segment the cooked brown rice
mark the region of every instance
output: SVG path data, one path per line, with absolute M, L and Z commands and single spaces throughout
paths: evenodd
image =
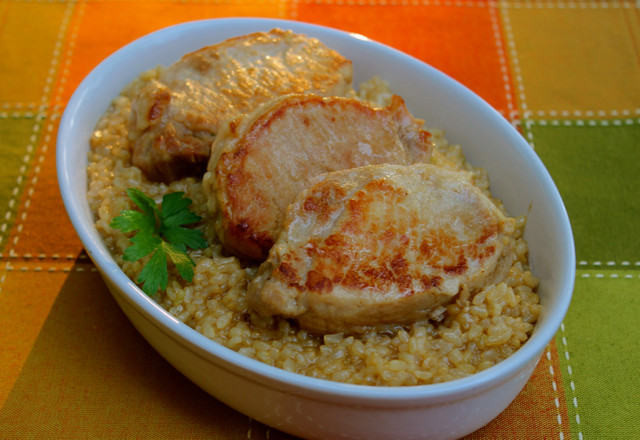
M 476 295 L 462 294 L 444 310 L 440 322 L 427 321 L 386 332 L 372 332 L 358 337 L 339 334 L 316 336 L 297 328 L 294 323 L 283 319 L 259 317 L 247 308 L 246 289 L 258 267 L 243 266 L 237 258 L 225 254 L 216 236 L 207 211 L 201 180 L 188 177 L 168 185 L 148 181 L 137 167 L 132 166 L 127 130 L 131 96 L 139 85 L 157 73 L 152 71 L 144 74 L 118 96 L 98 124 L 92 136 L 88 170 L 89 183 L 88 200 L 96 219 L 96 226 L 115 259 L 129 277 L 136 279 L 146 260 L 133 263 L 122 260 L 123 251 L 130 245 L 130 236 L 108 226 L 122 210 L 134 208 L 125 192 L 130 187 L 138 188 L 159 202 L 164 194 L 182 190 L 193 202 L 192 209 L 203 218 L 197 227 L 202 230 L 210 245 L 207 249 L 189 252 L 196 264 L 193 282 L 187 283 L 170 270 L 169 287 L 153 298 L 175 317 L 209 338 L 242 354 L 286 370 L 314 377 L 356 384 L 398 386 L 438 383 L 470 375 L 490 367 L 511 355 L 529 338 L 541 309 L 536 289 L 538 282 L 529 270 L 527 259 L 527 244 L 521 236 L 526 222 L 523 217 L 517 218 L 516 246 L 517 258 L 507 278 L 499 284 L 488 286 Z M 476 185 L 489 195 L 489 181 L 486 171 L 466 163 L 460 146 L 449 144 L 439 130 L 430 129 L 437 146 L 432 162 L 441 166 L 472 171 Z M 375 79 L 360 86 L 360 97 L 383 105 L 389 92 L 385 82 Z M 504 209 L 499 201 L 495 204 Z

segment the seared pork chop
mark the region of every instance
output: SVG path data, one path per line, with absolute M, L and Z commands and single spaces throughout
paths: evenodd
M 210 210 L 216 210 L 216 229 L 225 248 L 235 255 L 256 260 L 264 260 L 280 231 L 287 206 L 307 187 L 311 178 L 323 173 L 366 165 L 387 163 L 406 164 L 429 161 L 432 148 L 430 134 L 422 129 L 423 122 L 412 117 L 401 98 L 395 96 L 388 107 L 378 108 L 357 99 L 308 95 L 291 95 L 279 98 L 261 107 L 250 115 L 229 123 L 219 134 L 214 144 L 207 174 L 204 179 L 205 190 L 208 191 Z
M 387 164 L 333 172 L 322 176 L 320 180 L 302 193 L 289 209 L 283 231 L 248 289 L 250 306 L 262 314 L 295 318 L 303 329 L 320 333 L 358 333 L 372 327 L 406 324 L 421 319 L 434 317 L 463 290 L 473 293 L 482 287 L 503 280 L 515 258 L 513 233 L 516 220 L 507 217 L 472 183 L 468 173 L 452 171 L 428 164 L 401 166 Z
M 266 33 L 255 33 L 231 39 L 188 54 L 161 72 L 157 78 L 149 81 L 133 99 L 129 133 L 133 151 L 133 164 L 141 168 L 149 179 L 168 182 L 184 176 L 202 176 L 206 168 L 212 142 L 223 120 L 253 110 L 260 104 L 280 95 L 294 93 L 312 93 L 329 96 L 344 96 L 352 93 L 352 63 L 314 38 L 277 29 Z

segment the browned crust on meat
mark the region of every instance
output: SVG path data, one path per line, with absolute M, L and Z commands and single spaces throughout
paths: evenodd
M 341 286 L 351 289 L 368 289 L 384 295 L 390 292 L 392 284 L 398 285 L 402 296 L 415 295 L 414 280 L 419 280 L 422 287 L 434 288 L 440 284 L 442 276 L 426 277 L 421 267 L 426 265 L 447 275 L 464 276 L 469 269 L 467 259 L 472 258 L 481 261 L 493 256 L 496 250 L 494 245 L 484 246 L 485 242 L 499 233 L 500 227 L 498 219 L 492 222 L 479 237 L 471 241 L 462 242 L 449 230 L 441 227 L 420 240 L 415 230 L 399 230 L 392 225 L 376 223 L 369 218 L 371 205 L 379 198 L 400 203 L 407 195 L 405 189 L 392 186 L 384 179 L 371 181 L 346 201 L 345 221 L 330 235 L 322 239 L 311 239 L 305 249 L 306 254 L 314 260 L 313 269 L 307 273 L 298 273 L 292 264 L 285 259 L 282 263 L 286 268 L 286 281 L 293 286 L 304 286 L 312 293 L 326 293 L 329 286 Z M 330 197 L 337 192 L 324 186 L 320 186 L 317 193 L 312 192 L 304 200 L 302 210 L 310 214 L 317 215 L 320 223 L 326 222 L 330 214 L 341 208 L 341 197 Z M 384 242 L 376 256 L 368 259 L 359 266 L 353 266 L 354 252 L 358 247 L 353 238 L 367 239 L 361 243 L 362 252 Z M 404 257 L 408 250 L 418 258 L 411 266 Z M 410 213 L 409 222 L 418 220 L 414 213 Z M 408 249 L 411 245 L 418 249 Z
M 411 209 L 406 209 L 407 188 L 392 182 L 373 169 L 383 167 L 363 167 L 374 177 L 353 192 L 343 190 L 344 181 L 328 177 L 303 193 L 290 210 L 285 231 L 272 250 L 265 266 L 249 289 L 251 302 L 258 311 L 293 317 L 306 329 L 317 332 L 356 331 L 367 326 L 408 323 L 429 316 L 436 307 L 448 303 L 463 289 L 473 291 L 504 276 L 513 259 L 513 252 L 507 240 L 513 229 L 513 219 L 507 218 L 470 183 L 446 191 L 462 192 L 461 198 L 475 205 L 469 219 L 462 219 L 464 232 L 438 220 L 433 223 L 410 202 Z M 429 179 L 428 174 L 437 168 L 430 165 L 396 168 L 400 173 L 417 173 L 416 179 Z M 301 227 L 309 236 L 305 241 L 292 225 L 294 221 L 301 225 L 314 225 L 309 228 Z M 401 215 L 379 213 L 381 209 L 401 209 Z
M 420 128 L 422 121 L 412 118 L 401 98 L 395 96 L 388 108 L 376 108 L 365 102 L 353 99 L 334 97 L 325 98 L 311 95 L 293 95 L 280 98 L 257 111 L 257 116 L 249 122 L 250 116 L 241 121 L 232 121 L 214 146 L 214 150 L 220 149 L 219 154 L 210 161 L 209 170 L 213 169 L 219 209 L 217 213 L 219 225 L 218 231 L 224 246 L 234 254 L 251 259 L 264 260 L 279 233 L 284 215 L 284 209 L 292 200 L 283 200 L 284 196 L 280 194 L 269 194 L 261 185 L 265 179 L 279 179 L 277 175 L 265 175 L 258 177 L 247 161 L 257 155 L 269 154 L 259 150 L 255 142 L 262 137 L 291 110 L 302 114 L 299 121 L 299 136 L 304 137 L 306 129 L 311 123 L 302 109 L 319 107 L 336 109 L 336 116 L 331 118 L 332 123 L 341 114 L 356 114 L 360 117 L 379 121 L 390 126 L 383 129 L 389 132 L 402 132 L 403 151 L 401 159 L 392 159 L 396 163 L 412 163 L 416 161 L 428 161 L 431 153 L 430 134 Z M 312 160 L 318 164 L 308 163 L 310 174 L 287 188 L 296 194 L 306 187 L 310 178 L 323 172 L 366 165 L 371 162 L 349 158 L 353 153 L 344 150 L 345 162 L 325 165 L 323 159 L 332 145 L 317 145 Z M 315 211 L 322 209 L 323 202 L 330 194 L 319 194 L 317 200 L 310 198 L 304 202 Z M 265 160 L 288 161 L 287 157 L 265 157 Z M 398 151 L 398 145 L 389 146 L 389 151 Z M 327 188 L 327 191 L 336 191 L 336 188 Z M 355 133 L 359 127 L 352 127 Z

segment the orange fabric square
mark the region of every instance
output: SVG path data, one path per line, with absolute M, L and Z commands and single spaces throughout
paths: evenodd
M 33 166 L 26 178 L 26 183 L 13 227 L 10 233 L 5 250 L 20 256 L 27 255 L 51 257 L 55 255 L 65 257 L 69 255 L 76 256 L 82 251 L 82 245 L 70 222 L 63 204 L 58 185 L 55 163 L 55 141 L 57 133 L 57 120 L 48 119 L 41 122 L 44 133 L 34 156 Z
M 512 61 L 519 64 L 524 92 L 518 96 L 522 110 L 532 110 L 534 118 L 539 111 L 543 115 L 566 112 L 580 117 L 587 112 L 613 114 L 626 110 L 632 112 L 640 106 L 640 42 L 637 37 L 639 24 L 637 11 L 621 8 L 609 8 L 595 4 L 588 7 L 574 8 L 561 8 L 548 5 L 542 8 L 507 8 L 503 10 L 506 21 L 511 27 L 515 53 L 511 53 Z
M 384 5 L 375 3 L 339 4 L 306 0 L 298 3 L 294 12 L 296 19 L 325 25 L 360 34 L 399 49 L 422 60 L 456 79 L 477 93 L 505 115 L 509 114 L 513 108 L 510 83 L 503 53 L 503 44 L 497 28 L 499 19 L 496 11 L 487 5 L 477 2 L 469 6 L 465 3 L 448 5 L 396 4 L 389 2 Z
M 506 410 L 490 423 L 465 439 L 469 440 L 492 439 L 499 438 L 505 439 L 512 438 L 531 439 L 536 438 L 569 438 L 570 428 L 568 413 L 556 343 L 552 340 L 529 381 L 521 392 Z
M 26 260 L 22 258 L 15 258 L 5 264 L 0 275 L 0 317 L 0 344 L 2 355 L 2 362 L 0 370 L 0 409 L 1 409 L 15 382 L 39 333 L 53 303 L 67 275 L 61 270 L 52 265 L 50 261 L 41 261 L 37 259 Z
M 102 60 L 121 47 L 140 37 L 159 29 L 184 22 L 205 19 L 232 16 L 257 16 L 277 18 L 284 18 L 284 3 L 267 1 L 263 2 L 228 3 L 224 2 L 204 3 L 174 3 L 168 4 L 160 2 L 143 2 L 102 2 L 80 3 L 73 25 L 71 39 L 68 43 L 70 62 L 68 77 L 64 79 L 67 84 L 57 103 L 62 104 L 66 103 L 81 80 Z

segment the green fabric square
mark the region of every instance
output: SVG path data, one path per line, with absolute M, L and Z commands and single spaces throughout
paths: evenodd
M 585 261 L 590 264 L 597 261 L 620 263 L 626 261 L 634 262 L 640 259 L 640 125 L 621 121 L 603 121 L 584 123 L 573 121 L 554 123 L 536 122 L 530 128 L 536 151 L 547 167 L 557 185 L 565 203 L 573 227 L 578 261 Z
M 34 132 L 35 119 L 31 117 L 24 117 L 7 115 L 7 117 L 0 117 L 0 157 L 3 167 L 3 171 L 0 175 L 0 212 L 2 216 L 0 220 L 0 252 L 6 247 L 8 235 L 15 220 L 15 215 L 26 180 L 26 173 L 29 168 L 36 145 L 35 144 L 36 139 Z M 33 150 L 29 155 L 28 149 Z
M 640 276 L 638 271 L 608 270 L 578 270 L 572 303 L 557 338 L 557 343 L 570 419 L 572 433 L 581 433 L 585 439 L 623 439 L 636 438 L 637 420 L 640 409 L 640 382 L 638 378 L 638 366 L 640 362 L 640 327 L 637 323 L 640 306 Z

